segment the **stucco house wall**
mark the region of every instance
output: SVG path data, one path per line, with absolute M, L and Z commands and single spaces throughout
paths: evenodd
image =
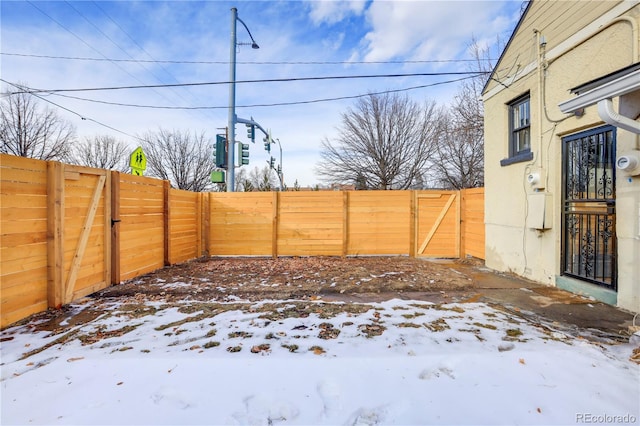
M 586 108 L 581 116 L 563 113 L 557 104 L 572 98 L 571 89 L 640 61 L 639 51 L 640 1 L 595 1 L 563 2 L 534 0 L 528 6 L 486 85 L 483 96 L 485 108 L 485 187 L 486 266 L 499 271 L 508 271 L 545 284 L 576 284 L 571 289 L 640 313 L 640 176 L 630 177 L 618 173 L 616 185 L 616 223 L 618 243 L 618 292 L 614 295 L 595 286 L 565 279 L 561 273 L 562 203 L 562 137 L 605 124 L 598 114 L 596 105 Z M 531 156 L 522 161 L 509 163 L 509 103 L 528 92 L 530 96 L 530 122 Z M 637 120 L 640 110 L 640 93 L 614 99 L 614 107 Z M 639 135 L 617 129 L 617 154 L 633 149 L 640 149 Z M 547 205 L 544 230 L 533 229 L 528 223 L 540 214 L 540 193 Z M 536 190 L 526 179 L 532 173 L 539 173 L 542 182 Z

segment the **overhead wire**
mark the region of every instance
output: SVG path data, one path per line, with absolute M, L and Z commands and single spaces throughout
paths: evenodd
M 68 28 L 62 23 L 49 14 L 41 8 L 36 5 L 33 1 L 27 0 L 26 2 L 52 21 L 58 25 L 77 39 L 104 58 L 106 60 L 110 59 L 100 51 L 94 47 L 80 36 Z M 94 27 L 121 50 L 126 54 L 128 53 L 125 51 L 107 35 L 103 32 L 94 24 L 89 20 L 79 11 L 67 1 L 65 3 Z M 118 62 L 110 61 L 115 66 L 128 75 L 136 81 L 144 85 L 144 82 L 123 67 Z M 155 89 L 158 87 L 162 87 L 162 85 L 150 85 L 152 90 L 160 96 L 172 103 L 172 100 L 165 95 Z M 39 92 L 33 92 L 30 94 L 37 93 Z
M 445 59 L 441 60 L 400 60 L 378 61 L 273 61 L 236 61 L 236 64 L 257 65 L 357 65 L 409 64 L 450 63 L 462 63 L 475 62 L 475 59 Z M 224 65 L 229 65 L 229 61 L 182 60 L 161 60 L 153 59 L 149 60 L 139 59 L 96 58 L 87 57 L 43 55 L 7 52 L 0 52 L 0 55 L 49 59 L 89 61 L 93 61 L 102 62 L 106 61 L 113 62 L 133 62 L 148 63 L 171 64 Z
M 144 141 L 142 139 L 134 135 L 132 135 L 126 132 L 104 123 L 97 120 L 81 114 L 75 111 L 54 102 L 50 100 L 43 96 L 33 93 L 27 91 L 23 93 L 27 93 L 43 101 L 53 105 L 61 109 L 79 117 L 81 120 L 88 121 L 92 122 L 106 128 L 140 141 Z M 19 85 L 0 78 L 0 82 L 1 81 L 17 88 L 28 88 L 24 86 Z
M 198 86 L 231 84 L 230 81 L 207 82 L 197 83 L 167 83 L 157 84 L 67 89 L 34 89 L 7 81 L 0 78 L 0 80 L 22 91 L 12 94 L 27 93 L 79 117 L 133 138 L 139 138 L 94 119 L 85 116 L 47 99 L 45 95 L 52 95 L 99 103 L 121 106 L 142 108 L 193 110 L 227 109 L 229 106 L 214 106 L 192 107 L 141 105 L 120 103 L 89 99 L 61 94 L 66 92 L 106 91 L 132 89 L 150 89 L 159 94 L 155 89 L 162 88 L 189 87 Z M 458 75 L 464 77 L 447 81 L 364 94 L 286 102 L 243 105 L 237 105 L 236 108 L 263 107 L 269 107 L 308 104 L 360 98 L 374 94 L 394 93 L 452 83 L 485 74 L 481 72 L 438 72 L 436 73 L 411 73 L 324 76 L 244 80 L 236 80 L 235 84 L 310 81 L 352 79 L 385 78 L 400 78 L 420 76 L 447 76 Z M 142 63 L 217 64 L 229 64 L 228 61 L 158 61 L 150 55 L 100 7 L 94 1 L 93 3 L 144 52 L 153 59 L 149 60 L 136 59 L 94 24 L 68 1 L 64 2 L 88 22 L 131 59 L 119 59 L 109 58 L 82 38 L 46 12 L 31 1 L 27 0 L 27 3 L 68 32 L 103 58 L 94 58 L 71 57 L 0 52 L 3 55 L 72 60 L 85 60 L 110 62 L 139 82 L 143 82 L 120 66 L 119 62 L 138 63 L 160 81 L 163 80 L 146 68 Z M 327 61 L 267 62 L 249 61 L 236 63 L 257 64 L 294 64 L 303 65 L 370 64 L 453 63 L 475 61 L 472 59 L 452 60 L 396 61 Z
M 106 60 L 109 60 L 109 58 L 86 41 L 81 37 L 68 28 L 63 24 L 47 13 L 42 9 L 36 5 L 33 1 L 26 0 L 26 2 L 66 31 L 72 35 L 89 48 L 97 53 L 101 56 Z M 143 82 L 136 77 L 121 66 L 116 62 L 110 61 L 121 70 L 137 81 Z
M 461 81 L 475 77 L 477 75 L 472 75 L 456 79 L 398 89 L 393 89 L 375 92 L 369 92 L 364 94 L 299 101 L 265 104 L 237 105 L 236 108 L 244 108 L 284 106 L 308 104 L 361 98 L 368 96 L 407 91 L 447 84 Z M 81 114 L 48 99 L 44 96 L 38 95 L 39 90 L 22 85 L 17 84 L 0 78 L 0 81 L 17 88 L 22 91 L 17 93 L 26 93 L 79 117 L 83 120 L 92 122 L 136 140 L 143 141 L 141 138 L 94 119 Z M 201 107 L 168 107 L 113 103 L 105 101 L 101 101 L 86 99 L 69 95 L 54 94 L 54 95 L 69 98 L 93 102 L 109 104 L 113 104 L 117 106 L 125 106 L 147 108 L 176 109 L 225 109 L 229 106 Z
M 161 63 L 160 63 L 128 32 L 105 10 L 95 1 L 91 3 L 108 19 L 125 35 L 130 39 L 138 49 L 151 59 L 151 61 L 136 61 L 131 55 L 127 54 L 131 59 L 133 61 L 141 63 L 159 63 L 160 69 L 174 81 L 179 82 L 178 78 L 174 75 Z M 199 100 L 188 88 L 186 91 L 190 96 L 193 102 Z M 148 71 L 156 78 L 160 81 L 164 81 L 162 79 L 143 65 L 142 65 L 144 69 Z M 174 90 L 173 92 L 180 98 L 187 101 L 183 95 Z M 201 114 L 207 119 L 213 118 L 205 114 Z
M 215 85 L 258 83 L 290 82 L 332 80 L 360 79 L 379 78 L 423 77 L 428 76 L 445 76 L 462 75 L 472 77 L 488 74 L 488 72 L 480 71 L 481 72 L 470 71 L 468 72 L 406 73 L 388 74 L 356 75 L 348 75 L 326 76 L 274 78 L 266 79 L 227 81 L 208 82 L 186 83 L 167 84 L 145 85 L 114 86 L 108 87 L 81 88 L 61 89 L 38 89 L 30 93 L 51 93 L 74 92 L 105 91 L 139 89 L 149 89 L 175 87 L 202 86 Z
M 396 89 L 391 89 L 363 94 L 326 98 L 322 98 L 309 100 L 259 104 L 236 105 L 236 108 L 269 107 L 298 105 L 327 102 L 360 98 L 372 95 L 377 95 L 402 92 L 458 82 L 476 77 L 473 75 L 456 79 L 427 84 Z M 171 106 L 149 105 L 135 104 L 105 101 L 57 93 L 52 93 L 51 95 L 89 102 L 116 106 L 140 108 L 174 110 L 201 110 L 228 109 L 228 106 L 194 106 L 190 107 L 184 106 Z

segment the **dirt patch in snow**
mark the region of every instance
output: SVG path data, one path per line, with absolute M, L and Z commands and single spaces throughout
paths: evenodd
M 206 258 L 171 266 L 106 289 L 98 293 L 98 297 L 115 297 L 139 295 L 150 297 L 160 297 L 166 301 L 180 300 L 229 301 L 236 298 L 253 301 L 273 299 L 279 300 L 324 298 L 328 296 L 374 294 L 452 291 L 469 290 L 473 285 L 472 279 L 466 275 L 446 266 L 418 259 L 398 257 L 339 258 L 331 257 L 294 257 L 290 258 Z
M 155 314 L 157 309 L 173 306 L 183 310 L 193 310 L 201 312 L 193 318 L 210 317 L 222 312 L 235 309 L 247 309 L 244 305 L 233 302 L 249 302 L 278 301 L 261 306 L 266 319 L 270 315 L 304 317 L 313 312 L 323 318 L 329 318 L 340 312 L 347 312 L 360 307 L 357 303 L 379 302 L 394 298 L 430 301 L 434 303 L 448 303 L 467 300 L 475 292 L 473 279 L 447 265 L 406 257 L 339 258 L 335 257 L 293 257 L 289 258 L 203 258 L 167 267 L 105 289 L 57 310 L 52 309 L 29 317 L 16 324 L 27 324 L 35 331 L 49 331 L 63 340 L 76 338 L 75 334 L 83 325 L 108 316 L 123 316 L 137 318 Z M 295 303 L 285 310 L 275 308 L 286 301 L 305 301 L 328 302 L 311 305 Z M 125 335 L 127 330 L 100 330 L 104 336 L 121 332 Z M 357 302 L 356 304 L 333 304 L 329 302 Z

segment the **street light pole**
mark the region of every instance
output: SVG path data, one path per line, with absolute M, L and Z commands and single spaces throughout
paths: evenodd
M 234 158 L 235 150 L 235 125 L 239 118 L 235 115 L 236 101 L 235 97 L 236 81 L 236 48 L 240 45 L 248 45 L 255 49 L 259 48 L 246 24 L 238 17 L 237 8 L 233 7 L 231 10 L 230 62 L 229 106 L 228 119 L 228 136 L 227 143 L 228 147 L 227 158 L 227 192 L 234 192 L 235 188 L 235 162 Z M 237 20 L 243 25 L 251 39 L 251 43 L 237 43 Z
M 235 7 L 231 9 L 231 25 L 230 58 L 230 73 L 229 96 L 228 127 L 228 138 L 227 142 L 228 146 L 227 157 L 227 183 L 226 192 L 234 192 L 235 188 L 235 161 L 234 157 L 235 149 L 235 127 L 236 119 L 235 108 L 236 64 L 237 34 L 236 36 L 237 20 L 237 10 Z

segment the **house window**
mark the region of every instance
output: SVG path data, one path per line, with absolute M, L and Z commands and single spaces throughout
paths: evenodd
M 509 158 L 502 160 L 501 165 L 505 166 L 513 163 L 532 160 L 533 156 L 531 149 L 530 114 L 530 95 L 528 94 L 519 98 L 508 104 L 509 116 Z

